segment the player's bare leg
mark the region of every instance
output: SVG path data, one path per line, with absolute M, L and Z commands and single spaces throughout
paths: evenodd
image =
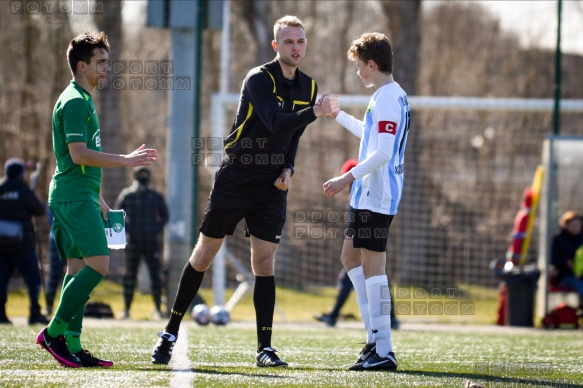
M 191 266 L 198 271 L 203 272 L 207 270 L 211 265 L 223 242 L 224 238 L 212 238 L 200 233 L 197 242 L 189 259 Z

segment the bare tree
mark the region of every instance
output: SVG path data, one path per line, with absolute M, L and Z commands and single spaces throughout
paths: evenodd
M 271 29 L 272 23 L 270 9 L 270 2 L 263 0 L 246 0 L 244 1 L 236 1 L 232 3 L 244 17 L 243 19 L 248 25 L 249 30 L 252 34 L 256 46 L 255 48 L 256 52 L 257 64 L 263 64 L 273 59 L 274 55 L 270 42 L 271 42 L 273 33 Z
M 423 149 L 420 124 L 415 118 L 413 113 L 410 124 L 411 130 L 408 138 L 406 166 L 406 175 L 404 193 L 405 198 L 402 202 L 398 219 L 403 227 L 394 228 L 395 232 L 399 236 L 396 240 L 402 255 L 392 262 L 400 262 L 399 278 L 392 280 L 397 280 L 402 284 L 419 284 L 427 278 L 423 272 L 427 270 L 430 251 L 424 243 L 409 244 L 418 238 L 418 230 L 431 224 L 431 214 L 428 201 L 413 202 L 414 185 L 429 185 L 429 179 L 424 178 L 425 172 L 419 160 L 420 150 Z M 395 79 L 409 95 L 415 95 L 417 91 L 417 84 L 421 44 L 420 19 L 421 0 L 382 0 L 381 4 L 387 19 L 393 51 L 395 55 L 393 72 Z
M 343 22 L 339 34 L 343 40 L 342 48 L 347 49 L 350 45 L 353 38 L 349 35 L 354 19 L 355 2 L 349 0 L 346 4 L 346 10 L 344 24 Z M 340 72 L 341 76 L 339 93 L 343 94 L 347 93 L 347 87 L 346 80 L 348 76 L 347 73 L 347 69 L 349 64 L 349 60 L 342 60 L 340 63 Z M 353 135 L 346 131 L 342 132 L 343 139 L 344 153 L 348 155 L 354 152 L 350 141 L 346 141 Z
M 118 154 L 124 154 L 132 150 L 127 150 L 123 140 L 123 132 L 121 116 L 121 91 L 106 87 L 99 91 L 98 102 L 99 100 L 99 116 L 101 133 L 102 145 L 104 152 Z M 108 36 L 111 48 L 109 53 L 110 61 L 119 59 L 122 51 L 122 1 L 110 1 L 104 2 L 103 13 L 95 13 L 95 21 L 99 29 L 105 32 Z M 125 168 L 109 168 L 103 170 L 103 179 L 106 184 L 102 185 L 102 192 L 105 200 L 111 206 L 119 194 L 126 184 Z
M 70 69 L 66 60 L 65 52 L 68 42 L 72 37 L 71 27 L 70 29 L 68 14 L 63 14 L 51 16 L 48 20 L 49 24 L 47 30 L 49 35 L 47 47 L 50 51 L 49 57 L 52 63 L 52 69 L 50 90 L 48 92 L 49 96 L 47 106 L 42 110 L 47 111 L 47 116 L 52 113 L 52 108 L 62 91 L 66 86 L 71 77 Z M 44 129 L 44 134 L 41 138 L 43 142 L 41 146 L 42 152 L 40 158 L 43 168 L 42 173 L 39 179 L 39 186 L 48 192 L 48 186 L 54 167 L 54 160 L 52 140 L 52 129 L 51 122 L 46 122 L 41 125 Z M 61 0 L 58 0 L 57 7 L 58 8 Z
M 394 74 L 400 85 L 411 95 L 417 94 L 417 81 L 419 62 L 421 38 L 420 25 L 419 21 L 421 14 L 421 0 L 382 0 L 380 2 L 388 21 L 388 25 L 390 33 L 390 38 L 396 58 L 395 63 Z
M 38 113 L 34 108 L 34 97 L 33 93 L 35 88 L 34 69 L 34 50 L 37 48 L 33 46 L 39 42 L 36 38 L 38 35 L 37 25 L 34 23 L 30 14 L 24 13 L 24 63 L 23 86 L 21 90 L 20 107 L 20 127 L 24 142 L 27 146 L 22 148 L 22 157 L 27 160 L 32 159 L 36 159 L 39 147 L 40 131 L 39 124 Z

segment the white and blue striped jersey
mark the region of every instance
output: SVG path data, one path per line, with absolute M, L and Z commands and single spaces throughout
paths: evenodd
M 408 135 L 410 116 L 410 110 L 406 93 L 395 81 L 381 87 L 372 95 L 362 122 L 341 110 L 335 119 L 341 124 L 361 139 L 358 160 L 358 165 L 350 171 L 355 178 L 351 190 L 350 205 L 356 209 L 364 209 L 383 214 L 392 215 L 397 213 L 402 194 L 404 173 L 404 154 Z

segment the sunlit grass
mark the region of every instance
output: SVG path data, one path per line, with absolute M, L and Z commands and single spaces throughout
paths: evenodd
M 356 358 L 365 338 L 360 321 L 340 322 L 336 328 L 330 328 L 313 320 L 313 314 L 329 310 L 337 293 L 333 287 L 313 288 L 305 292 L 281 288 L 277 290 L 277 306 L 272 343 L 291 367 L 280 370 L 259 368 L 254 365 L 254 354 L 257 341 L 251 293 L 245 295 L 232 311 L 232 322 L 226 326 L 198 326 L 188 317 L 183 320 L 181 337 L 186 339 L 185 354 L 180 365 L 172 363 L 168 366 L 151 365 L 149 354 L 165 322 L 147 321 L 153 306 L 150 295 L 136 293 L 131 320 L 89 319 L 84 320 L 83 345 L 96 354 L 116 361 L 111 369 L 70 369 L 59 367 L 49 355 L 34 344 L 35 335 L 41 326 L 27 326 L 28 299 L 23 289 L 9 295 L 8 314 L 15 322 L 14 326 L 0 325 L 0 387 L 160 387 L 171 386 L 224 387 L 259 386 L 295 387 L 463 387 L 468 380 L 489 387 L 566 387 L 583 388 L 583 365 L 581 358 L 583 335 L 580 330 L 549 331 L 492 326 L 497 304 L 497 290 L 461 284 L 457 297 L 445 300 L 474 302 L 476 312 L 469 316 L 420 314 L 400 315 L 401 329 L 393 332 L 393 345 L 399 361 L 399 370 L 395 372 L 351 372 L 346 369 Z M 109 303 L 117 314 L 122 308 L 121 286 L 105 280 L 96 290 L 92 300 Z M 395 290 L 396 304 L 413 300 L 409 295 L 413 288 Z M 438 295 L 425 295 L 418 289 L 416 302 L 426 303 L 442 300 Z M 342 312 L 360 316 L 353 295 Z M 201 294 L 210 306 L 214 303 L 212 289 L 202 289 Z M 227 290 L 226 299 L 230 298 L 234 290 Z
M 358 356 L 364 335 L 358 324 L 329 328 L 317 323 L 305 324 L 275 323 L 272 341 L 281 357 L 291 364 L 289 368 L 276 370 L 256 367 L 253 362 L 256 343 L 255 328 L 252 323 L 234 323 L 221 327 L 210 325 L 202 328 L 189 319 L 183 322 L 181 335 L 187 337 L 185 361 L 177 367 L 176 359 L 168 366 L 150 364 L 149 354 L 157 338 L 156 332 L 163 327 L 160 322 L 87 319 L 84 326 L 83 343 L 90 351 L 116 361 L 114 367 L 107 369 L 71 369 L 59 367 L 47 353 L 34 344 L 35 334 L 40 327 L 29 327 L 22 319 L 13 326 L 0 326 L 0 344 L 2 348 L 0 368 L 0 387 L 162 387 L 171 386 L 224 387 L 259 386 L 295 387 L 463 387 L 466 381 L 481 383 L 488 387 L 583 387 L 583 370 L 580 357 L 583 346 L 583 335 L 578 331 L 546 331 L 535 329 L 498 328 L 491 326 L 461 326 L 405 324 L 402 329 L 393 332 L 393 341 L 399 364 L 398 372 L 352 372 L 345 370 Z

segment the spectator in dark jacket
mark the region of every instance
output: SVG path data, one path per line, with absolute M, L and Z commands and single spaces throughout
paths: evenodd
M 551 263 L 556 272 L 553 281 L 557 286 L 576 290 L 579 294 L 581 299 L 583 299 L 583 280 L 576 278 L 573 270 L 575 253 L 579 247 L 583 244 L 582 226 L 583 222 L 581 216 L 573 211 L 567 211 L 561 217 L 559 221 L 560 232 L 553 237 L 551 248 Z
M 131 186 L 124 189 L 117 198 L 115 208 L 124 210 L 126 214 L 125 223 L 126 227 L 127 243 L 125 251 L 125 273 L 123 281 L 123 292 L 125 309 L 121 316 L 123 318 L 128 318 L 136 284 L 137 273 L 142 256 L 148 268 L 151 282 L 151 290 L 156 310 L 156 315 L 160 316 L 164 315 L 161 309 L 161 297 L 162 293 L 160 239 L 165 225 L 169 219 L 168 208 L 162 195 L 148 186 L 152 175 L 148 168 L 142 167 L 135 171 L 135 179 Z
M 32 216 L 39 216 L 44 214 L 44 207 L 23 179 L 25 170 L 25 166 L 22 160 L 15 158 L 11 158 L 5 162 L 5 176 L 0 183 L 0 323 L 7 324 L 11 323 L 6 314 L 6 306 L 8 291 L 8 283 L 13 272 L 16 268 L 24 280 L 28 289 L 30 303 L 29 324 L 41 323 L 46 325 L 49 321 L 41 314 L 38 300 L 42 281 L 36 251 L 36 242 L 32 220 Z

